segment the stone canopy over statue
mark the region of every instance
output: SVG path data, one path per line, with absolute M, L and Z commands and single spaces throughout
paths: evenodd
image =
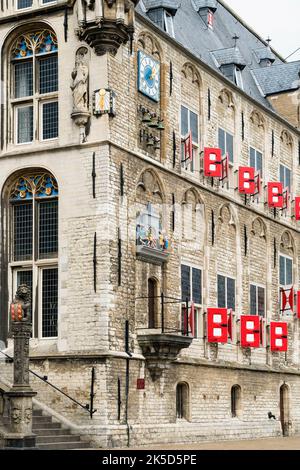
M 128 41 L 132 44 L 132 40 L 134 31 L 135 13 L 134 9 L 139 0 L 77 0 L 75 7 L 77 15 L 78 27 L 76 27 L 76 31 L 80 40 L 85 41 L 94 49 L 97 55 L 102 55 L 108 52 L 115 56 L 120 46 Z

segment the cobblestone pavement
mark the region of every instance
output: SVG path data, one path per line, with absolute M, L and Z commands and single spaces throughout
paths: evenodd
M 226 441 L 209 442 L 185 445 L 186 444 L 170 445 L 156 446 L 137 448 L 137 450 L 201 450 L 300 450 L 300 436 L 295 437 L 262 439 L 252 440 Z

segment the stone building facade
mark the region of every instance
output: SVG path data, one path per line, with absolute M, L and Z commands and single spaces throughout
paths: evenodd
M 299 229 L 295 197 L 300 194 L 299 137 L 299 63 L 287 63 L 220 1 L 181 0 L 127 0 L 16 0 L 4 3 L 0 12 L 1 70 L 2 85 L 0 175 L 1 201 L 1 302 L 0 337 L 9 353 L 12 347 L 9 331 L 9 304 L 19 283 L 31 284 L 34 333 L 31 342 L 31 368 L 81 403 L 89 403 L 92 367 L 95 371 L 94 417 L 37 378 L 32 378 L 37 403 L 60 421 L 67 423 L 97 446 L 119 446 L 234 438 L 268 437 L 300 433 L 299 321 L 296 307 L 282 310 L 280 288 L 292 296 L 299 290 Z M 208 309 L 220 307 L 231 311 L 231 336 L 225 344 L 208 340 Z M 203 148 L 220 148 L 229 165 L 222 181 L 204 176 Z M 241 347 L 241 316 L 250 314 L 260 316 L 262 335 L 259 348 Z M 239 167 L 254 167 L 260 174 L 260 192 L 251 198 L 240 193 L 238 181 Z M 274 352 L 270 346 L 270 322 L 284 321 L 288 328 L 288 347 L 286 352 Z M 268 182 L 280 182 L 289 189 L 287 207 L 275 209 L 268 206 Z M 11 364 L 0 362 L 0 383 L 11 383 Z

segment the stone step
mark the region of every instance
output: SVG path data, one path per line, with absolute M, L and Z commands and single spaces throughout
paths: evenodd
M 61 423 L 55 423 L 51 422 L 51 421 L 46 423 L 43 421 L 35 422 L 34 420 L 33 425 L 33 430 L 45 428 L 45 424 L 46 426 L 46 428 L 55 429 L 60 429 L 61 427 Z
M 33 412 L 33 417 L 37 416 L 41 416 L 43 415 L 43 411 L 40 409 L 35 409 L 34 407 Z
M 43 443 L 38 445 L 38 449 L 45 450 L 63 450 L 70 449 L 74 450 L 78 449 L 89 448 L 89 444 L 81 441 L 82 442 L 70 442 L 48 443 Z
M 62 428 L 48 429 L 50 428 L 40 428 L 38 429 L 33 429 L 34 433 L 38 436 L 52 436 L 56 435 L 63 436 L 71 434 L 71 433 L 70 429 Z
M 46 423 L 50 423 L 52 422 L 52 418 L 50 416 L 40 415 L 36 415 L 38 416 L 33 416 L 33 425 L 35 425 L 35 423 L 40 423 L 42 422 Z
M 50 443 L 57 443 L 66 442 L 64 443 L 73 442 L 81 442 L 80 437 L 80 435 L 74 435 L 70 434 L 66 435 L 64 434 L 60 434 L 62 435 L 39 435 L 36 440 L 37 444 Z

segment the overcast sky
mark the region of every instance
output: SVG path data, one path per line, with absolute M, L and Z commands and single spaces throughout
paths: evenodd
M 285 58 L 300 46 L 300 0 L 244 0 L 224 0 L 236 13 L 258 33 L 266 40 L 269 35 L 272 40 L 271 46 L 275 49 Z M 287 60 L 291 61 L 300 60 L 300 50 Z

